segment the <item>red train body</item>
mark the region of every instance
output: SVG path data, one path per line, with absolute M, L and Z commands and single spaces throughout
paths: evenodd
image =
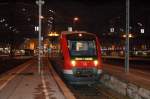
M 63 75 L 68 82 L 72 84 L 89 84 L 94 83 L 99 80 L 100 75 L 102 72 L 101 52 L 99 41 L 97 36 L 91 33 L 81 32 L 69 32 L 65 31 L 67 32 L 62 32 L 60 40 L 60 44 L 61 52 L 63 56 L 64 61 L 63 64 Z

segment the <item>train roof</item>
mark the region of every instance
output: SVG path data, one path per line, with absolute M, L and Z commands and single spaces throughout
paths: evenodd
M 87 40 L 92 40 L 96 38 L 96 35 L 92 33 L 90 33 L 83 31 L 71 31 L 73 32 L 68 31 L 64 31 L 62 32 L 61 33 L 61 37 L 60 35 L 61 39 L 64 35 L 67 39 L 78 40 L 76 39 L 80 40 L 78 39 L 84 40 L 82 39 Z M 81 35 L 80 37 L 80 34 L 83 34 L 83 36 Z
M 86 34 L 95 35 L 95 34 L 84 31 L 64 31 L 60 33 L 62 34 L 66 34 L 64 35 L 71 34 L 82 33 Z

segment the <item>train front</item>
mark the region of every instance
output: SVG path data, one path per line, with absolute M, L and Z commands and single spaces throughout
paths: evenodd
M 70 34 L 66 35 L 67 41 L 66 39 L 68 49 L 68 53 L 69 57 L 66 56 L 66 59 L 64 56 L 65 64 L 64 70 L 65 78 L 70 82 L 68 83 L 75 84 L 90 84 L 94 83 L 98 81 L 101 73 L 102 73 L 101 53 L 100 49 L 100 45 L 98 39 L 95 35 L 88 33 L 77 33 L 73 34 Z

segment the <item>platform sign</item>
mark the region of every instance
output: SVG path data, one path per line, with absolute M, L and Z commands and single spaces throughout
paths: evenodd
M 143 35 L 144 32 L 144 29 L 140 29 L 140 31 Z
M 114 28 L 110 28 L 110 32 L 114 32 Z
M 68 27 L 68 31 L 71 32 L 72 32 L 72 27 Z

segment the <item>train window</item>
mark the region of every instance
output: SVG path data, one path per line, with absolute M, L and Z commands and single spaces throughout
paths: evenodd
M 68 40 L 69 48 L 71 57 L 72 56 L 96 56 L 96 50 L 95 41 L 93 40 L 86 41 L 80 40 Z
M 88 47 L 87 43 L 83 42 L 77 42 L 76 45 L 76 50 L 79 51 L 83 51 L 88 49 Z

